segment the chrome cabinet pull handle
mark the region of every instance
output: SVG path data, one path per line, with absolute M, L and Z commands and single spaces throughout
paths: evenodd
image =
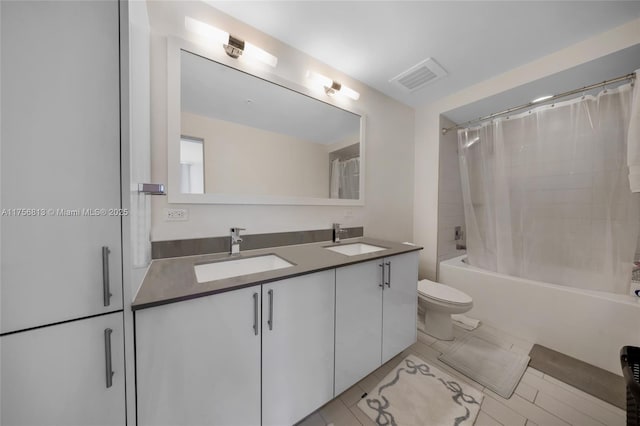
M 273 330 L 273 291 L 271 288 L 269 291 L 268 289 L 269 303 L 269 315 L 268 322 L 269 330 Z
M 384 290 L 384 269 L 385 271 L 384 263 L 382 263 L 378 265 L 381 269 L 381 280 L 378 286 L 383 288 Z
M 253 295 L 254 303 L 254 321 L 253 326 L 255 336 L 256 335 L 258 335 L 258 293 L 254 293 Z
M 112 295 L 110 291 L 109 265 L 109 259 L 110 249 L 106 246 L 102 246 L 102 263 L 103 285 L 103 298 L 104 306 L 106 307 L 110 305 L 110 299 Z
M 387 262 L 385 263 L 388 267 L 388 273 L 387 271 L 388 276 L 388 279 L 386 283 L 389 289 L 390 288 L 391 278 L 391 262 Z
M 113 375 L 115 374 L 112 368 L 111 340 L 111 335 L 113 331 L 110 327 L 104 330 L 105 357 L 106 377 L 106 387 L 109 388 L 112 386 Z

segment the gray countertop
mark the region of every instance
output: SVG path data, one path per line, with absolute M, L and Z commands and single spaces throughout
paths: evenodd
M 136 310 L 200 297 L 310 273 L 418 250 L 423 247 L 362 237 L 345 240 L 335 245 L 330 241 L 307 244 L 286 246 L 244 251 L 235 255 L 221 253 L 153 260 L 132 305 L 132 309 Z M 194 265 L 213 262 L 258 256 L 267 254 L 274 254 L 295 265 L 287 268 L 200 283 L 196 280 Z M 348 256 L 324 249 L 324 247 L 359 242 L 385 247 L 387 250 L 352 256 Z

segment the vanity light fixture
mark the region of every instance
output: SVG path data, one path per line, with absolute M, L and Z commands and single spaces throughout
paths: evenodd
M 237 58 L 242 57 L 259 61 L 271 66 L 276 67 L 278 61 L 277 57 L 262 49 L 250 43 L 235 37 L 231 35 L 227 32 L 208 24 L 190 17 L 185 17 L 185 28 L 205 38 L 211 43 L 220 44 L 224 47 L 225 51 L 230 57 Z
M 327 77 L 321 74 L 311 71 L 307 71 L 307 77 L 313 81 L 317 85 L 323 87 L 327 95 L 332 96 L 336 94 L 340 94 L 348 97 L 354 100 L 358 100 L 360 96 L 358 92 Z

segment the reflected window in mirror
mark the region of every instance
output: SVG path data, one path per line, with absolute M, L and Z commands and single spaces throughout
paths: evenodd
M 204 141 L 203 139 L 186 136 L 181 136 L 180 145 L 180 163 L 181 185 L 181 192 L 191 194 L 204 194 L 205 190 L 204 171 Z

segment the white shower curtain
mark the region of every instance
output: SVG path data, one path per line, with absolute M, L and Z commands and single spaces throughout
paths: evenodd
M 352 158 L 344 161 L 338 159 L 334 159 L 331 164 L 330 187 L 330 198 L 351 199 L 359 199 L 359 187 L 360 165 L 359 158 Z
M 459 154 L 466 224 L 468 257 L 471 264 L 486 269 L 530 279 L 588 289 L 619 293 L 629 293 L 632 266 L 640 227 L 640 195 L 630 193 L 627 164 L 627 137 L 633 88 L 627 84 L 616 89 L 604 90 L 596 96 L 584 96 L 577 99 L 540 107 L 515 116 L 498 119 L 481 127 L 459 131 Z

